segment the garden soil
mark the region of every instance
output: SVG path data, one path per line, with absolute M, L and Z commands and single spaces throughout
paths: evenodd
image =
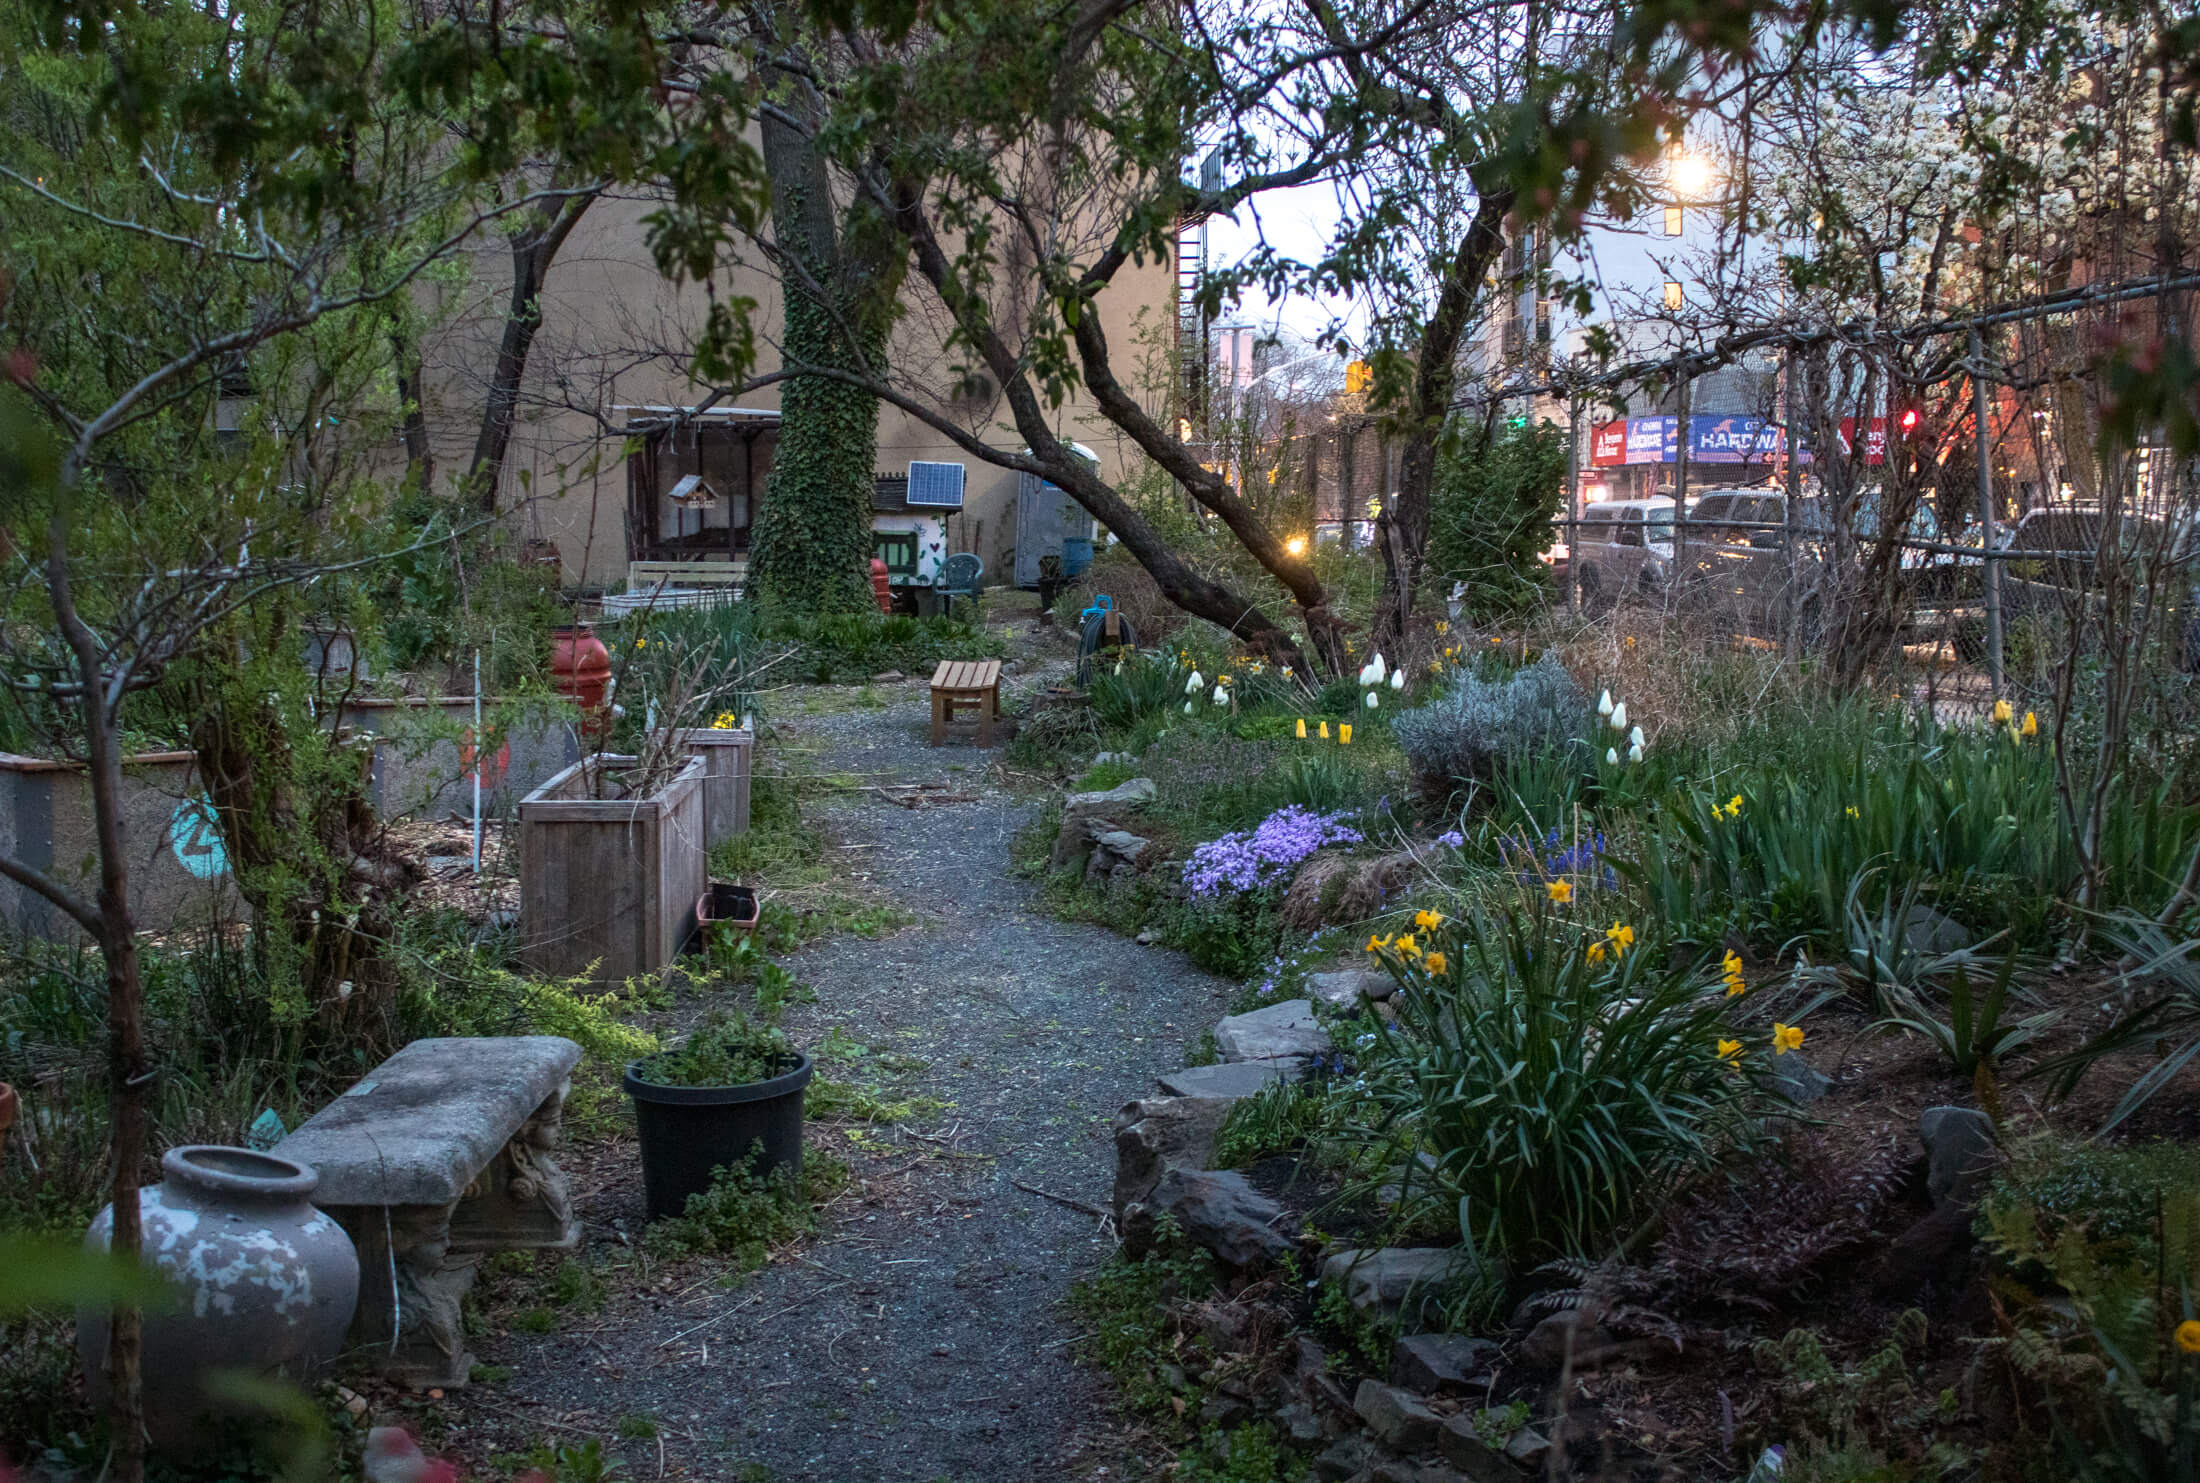
M 643 1250 L 643 1193 L 630 1132 L 568 1151 L 586 1243 L 580 1256 L 609 1277 L 601 1304 L 557 1307 L 547 1334 L 510 1321 L 532 1298 L 509 1273 L 484 1277 L 483 1332 L 471 1341 L 484 1382 L 407 1405 L 427 1442 L 479 1469 L 543 1439 L 574 1445 L 605 1437 L 631 1477 L 980 1483 L 1137 1475 L 1135 1437 L 1111 1413 L 1104 1379 L 1072 1362 L 1082 1331 L 1069 1291 L 1116 1249 L 1106 1210 L 1114 1170 L 1111 1116 L 1173 1068 L 1226 1008 L 1230 988 L 1170 952 L 1038 913 L 1032 883 L 1012 873 L 1010 843 L 1044 800 L 1006 787 L 997 757 L 963 741 L 930 748 L 926 688 L 917 680 L 875 689 L 886 705 L 780 722 L 774 743 L 808 751 L 805 769 L 867 786 L 947 782 L 929 791 L 976 800 L 905 807 L 876 791 L 850 791 L 804 807 L 833 843 L 828 857 L 850 881 L 918 920 L 876 940 L 844 935 L 816 942 L 785 960 L 817 997 L 786 1012 L 789 1033 L 815 1047 L 832 1032 L 869 1053 L 828 1073 L 947 1104 L 896 1124 L 812 1127 L 809 1148 L 849 1164 L 853 1181 L 823 1212 L 821 1230 L 743 1280 L 713 1260 L 652 1261 Z M 1058 666 L 1038 666 L 1016 686 L 1059 680 Z M 688 1021 L 708 1007 L 702 998 L 673 1011 Z

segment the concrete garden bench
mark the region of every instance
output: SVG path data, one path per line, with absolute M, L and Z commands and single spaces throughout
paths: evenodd
M 312 1166 L 320 1175 L 313 1201 L 343 1226 L 357 1247 L 362 1281 L 347 1346 L 372 1355 L 391 1378 L 420 1387 L 455 1387 L 467 1383 L 472 1361 L 465 1348 L 460 1305 L 483 1255 L 500 1250 L 572 1249 L 581 1237 L 562 1172 L 553 1160 L 570 1074 L 582 1051 L 561 1036 L 421 1039 L 400 1050 L 278 1144 L 276 1154 Z

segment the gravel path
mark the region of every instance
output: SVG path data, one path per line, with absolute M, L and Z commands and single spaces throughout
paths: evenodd
M 880 940 L 828 938 L 788 959 L 818 999 L 788 1010 L 788 1030 L 812 1046 L 834 1028 L 910 1072 L 899 1087 L 945 1100 L 946 1111 L 893 1127 L 813 1130 L 813 1142 L 852 1164 L 856 1183 L 828 1209 L 821 1234 L 739 1286 L 720 1288 L 706 1264 L 687 1262 L 634 1281 L 634 1256 L 613 1234 L 641 1229 L 640 1179 L 624 1140 L 586 1161 L 597 1188 L 580 1199 L 592 1254 L 626 1266 L 605 1306 L 550 1335 L 490 1334 L 475 1343 L 479 1360 L 511 1368 L 510 1378 L 451 1397 L 449 1416 L 479 1439 L 547 1423 L 560 1435 L 607 1435 L 621 1416 L 654 1417 L 662 1440 L 617 1442 L 634 1477 L 981 1483 L 1125 1475 L 1129 1457 L 1100 1379 L 1068 1358 L 1079 1329 L 1063 1301 L 1071 1284 L 1113 1251 L 1112 1233 L 1093 1215 L 1031 1189 L 1105 1208 L 1113 1175 L 1111 1115 L 1183 1060 L 1185 1046 L 1224 1012 L 1229 988 L 1169 952 L 1034 913 L 1031 884 L 1010 875 L 1009 842 L 1039 804 L 1002 788 L 991 758 L 968 745 L 929 748 L 925 687 L 914 682 L 881 690 L 887 707 L 781 722 L 778 736 L 820 772 L 876 774 L 872 781 L 944 782 L 979 801 L 907 810 L 875 794 L 842 795 L 821 811 L 838 860 L 920 920 Z

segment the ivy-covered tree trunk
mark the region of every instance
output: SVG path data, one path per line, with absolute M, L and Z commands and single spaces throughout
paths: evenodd
M 876 399 L 845 382 L 799 375 L 783 385 L 782 419 L 767 495 L 758 509 L 751 577 L 764 601 L 797 612 L 861 611 L 872 603 L 867 572 L 873 545 L 870 523 L 878 411 Z M 883 350 L 883 335 L 851 356 L 830 310 L 789 286 L 785 300 L 784 357 L 788 362 L 853 369 L 865 361 L 874 366 Z
M 771 187 L 772 225 L 783 291 L 782 364 L 882 374 L 893 308 L 906 263 L 898 242 L 859 197 L 838 222 L 826 161 L 816 147 L 811 127 L 825 112 L 806 78 L 791 69 L 777 71 L 776 107 L 761 122 L 763 156 Z M 751 580 L 764 602 L 796 612 L 862 611 L 872 604 L 867 565 L 874 549 L 871 522 L 878 408 L 877 398 L 840 380 L 797 375 L 783 385 L 781 426 L 768 491 L 757 509 Z M 780 56 L 799 56 L 791 42 L 781 41 Z

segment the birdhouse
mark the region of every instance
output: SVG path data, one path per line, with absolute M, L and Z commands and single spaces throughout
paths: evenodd
M 688 474 L 679 479 L 670 492 L 670 498 L 674 505 L 683 510 L 701 510 L 715 507 L 719 499 L 718 494 L 700 474 Z

